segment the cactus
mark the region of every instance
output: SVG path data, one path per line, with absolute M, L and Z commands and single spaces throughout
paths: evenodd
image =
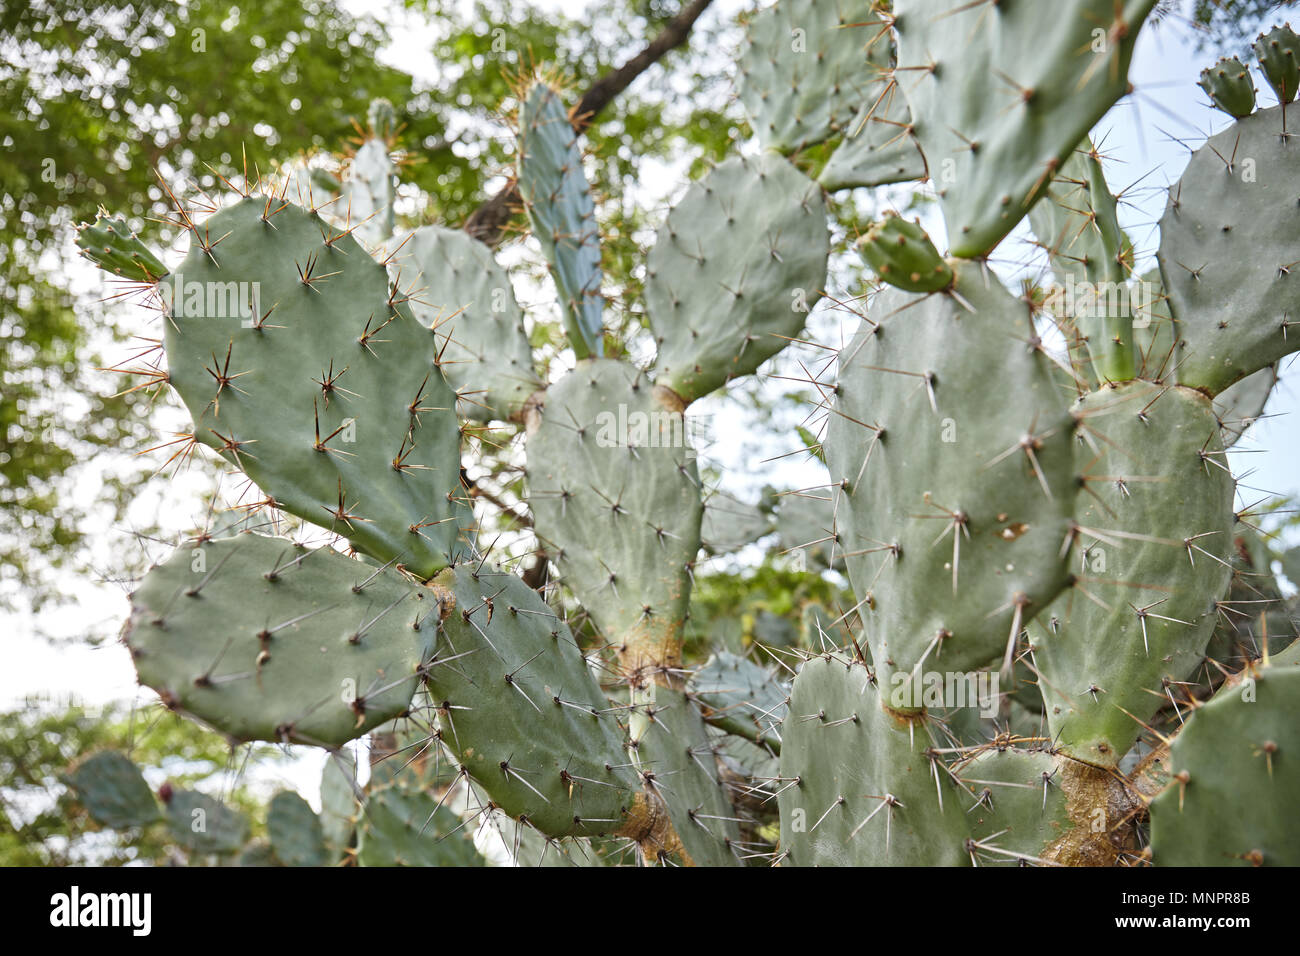
M 1256 40 L 1254 47 L 1261 69 L 1282 106 L 1292 102 L 1300 88 L 1300 37 L 1286 24 L 1263 34 Z
M 533 233 L 546 253 L 559 296 L 565 327 L 577 357 L 603 356 L 600 246 L 592 195 L 582 170 L 583 156 L 567 110 L 563 106 L 559 93 L 547 82 L 537 82 L 523 92 L 519 120 L 519 160 L 517 176 L 519 190 L 533 226 Z
M 241 812 L 204 793 L 189 790 L 168 788 L 164 798 L 166 819 L 169 829 L 179 845 L 199 854 L 233 854 L 241 851 L 247 841 L 251 825 L 249 819 Z
M 1156 0 L 1070 0 L 1047 7 L 1035 4 L 986 5 L 954 0 L 897 0 L 893 22 L 899 36 L 898 74 L 912 110 L 914 134 L 930 167 L 947 221 L 953 255 L 976 258 L 989 252 L 1045 193 L 1044 187 L 1096 121 L 1127 91 L 1127 72 L 1139 28 Z
M 1180 337 L 1173 361 L 1179 383 L 1215 394 L 1300 348 L 1300 336 L 1289 332 L 1298 299 L 1290 272 L 1300 255 L 1299 211 L 1290 196 L 1296 162 L 1287 137 L 1282 137 L 1284 107 L 1278 106 L 1245 116 L 1198 148 L 1179 182 L 1170 191 L 1169 202 L 1161 222 L 1160 268 Z
M 790 163 L 770 152 L 755 160 L 729 158 L 691 188 L 669 214 L 646 260 L 646 308 L 659 348 L 656 380 L 687 403 L 722 386 L 730 379 L 752 373 L 802 331 L 808 313 L 823 293 L 830 241 L 821 189 Z
M 423 226 L 410 233 L 393 252 L 400 269 L 414 270 L 429 288 L 409 302 L 412 313 L 420 323 L 433 328 L 442 339 L 438 359 L 447 380 L 458 395 L 457 409 L 462 417 L 481 421 L 510 419 L 521 415 L 525 402 L 542 384 L 537 380 L 523 315 L 506 272 L 498 265 L 489 248 L 462 231 L 436 226 Z M 443 306 L 433 307 L 424 296 L 436 295 Z
M 287 540 L 248 533 L 180 550 L 150 572 L 132 597 L 132 614 L 123 635 L 143 683 L 155 688 L 168 706 L 209 723 L 234 740 L 300 741 L 334 748 L 405 711 L 417 684 L 417 670 L 430 656 L 433 626 L 412 629 L 437 614 L 437 604 L 387 570 L 348 559 L 328 548 L 309 550 Z
M 1213 66 L 1205 69 L 1201 75 L 1200 86 L 1206 93 L 1215 107 L 1237 118 L 1249 116 L 1255 108 L 1255 90 L 1248 67 L 1235 57 L 1223 59 Z
M 1287 813 L 1300 782 L 1300 768 L 1293 756 L 1300 744 L 1300 667 L 1276 663 L 1272 666 L 1248 668 L 1241 683 L 1221 689 L 1211 701 L 1200 708 L 1169 747 L 1170 784 L 1151 804 L 1152 855 L 1154 863 L 1175 866 L 1298 865 L 1300 849 Z
M 320 866 L 325 864 L 328 858 L 328 850 L 321 820 L 302 797 L 292 791 L 281 791 L 274 796 L 269 805 L 266 824 L 271 848 L 276 858 L 287 866 Z
M 319 814 L 294 793 L 277 794 L 260 824 L 204 795 L 165 787 L 163 815 L 190 853 L 260 865 L 589 865 L 620 864 L 938 865 L 1295 862 L 1295 647 L 1277 628 L 1294 627 L 1271 565 L 1281 554 L 1237 511 L 1226 449 L 1261 412 L 1291 350 L 1292 268 L 1300 250 L 1283 106 L 1255 111 L 1236 67 L 1210 70 L 1206 86 L 1236 121 L 1195 153 L 1161 223 L 1158 270 L 1140 277 L 1090 127 L 1127 89 L 1127 64 L 1152 0 L 1070 0 L 1059 5 L 782 0 L 753 19 L 740 88 L 764 152 L 718 163 L 668 211 L 645 260 L 645 320 L 658 351 L 650 364 L 602 324 L 599 207 L 584 177 L 577 131 L 552 80 L 527 80 L 520 91 L 518 191 L 557 288 L 569 352 L 534 356 L 508 274 L 485 244 L 439 225 L 399 232 L 391 208 L 395 111 L 376 103 L 366 143 L 336 186 L 357 207 L 364 184 L 388 211 L 366 251 L 332 213 L 251 184 L 201 223 L 185 212 L 191 250 L 174 275 L 116 220 L 81 232 L 88 257 L 162 300 L 167 374 L 207 444 L 267 495 L 250 517 L 221 517 L 150 570 L 135 589 L 124 634 L 141 680 L 169 707 L 240 741 L 310 744 L 328 750 Z M 930 174 L 949 236 L 944 253 L 918 223 L 887 213 L 847 252 L 871 286 L 820 390 L 825 433 L 802 441 L 826 466 L 827 482 L 750 505 L 713 487 L 692 446 L 692 403 L 759 369 L 798 335 L 828 283 L 827 189 L 895 180 Z M 855 604 L 807 594 L 712 646 L 685 637 L 700 554 L 725 554 L 768 537 L 827 571 L 845 569 Z M 461 438 L 489 422 L 524 446 L 523 516 L 565 590 L 523 580 L 480 546 Z M 67 780 L 95 821 L 119 829 L 154 825 L 159 807 L 129 759 L 105 753 L 77 764 Z M 1027 217 L 1058 283 L 1087 283 L 1118 296 L 1066 303 L 1031 280 L 1017 296 L 987 266 L 992 249 Z M 1279 27 L 1256 44 L 1264 73 L 1286 104 L 1294 92 L 1294 35 Z M 335 536 L 316 548 L 263 532 L 280 509 Z M 347 743 L 369 733 L 374 764 L 364 785 Z M 185 292 L 191 281 L 235 296 L 232 314 Z M 805 53 L 785 40 L 804 29 Z
M 100 751 L 79 761 L 67 774 L 67 782 L 77 794 L 81 803 L 96 821 L 110 828 L 121 829 L 147 825 L 160 817 L 159 806 L 140 771 L 128 757 L 116 751 Z
M 873 225 L 859 243 L 864 258 L 880 277 L 892 285 L 909 292 L 936 292 L 948 288 L 954 280 L 953 270 L 944 262 L 928 236 L 918 222 L 910 223 L 895 214 L 887 214 L 885 218 Z
M 151 283 L 167 275 L 166 267 L 130 228 L 124 217 L 109 215 L 102 207 L 94 224 L 80 224 L 77 233 L 77 242 L 84 258 L 123 279 Z

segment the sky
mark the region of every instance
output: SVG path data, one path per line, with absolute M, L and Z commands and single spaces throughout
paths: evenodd
M 1151 257 L 1158 239 L 1156 223 L 1164 209 L 1166 187 L 1178 179 L 1194 146 L 1231 122 L 1227 116 L 1211 109 L 1195 81 L 1210 55 L 1196 52 L 1185 29 L 1171 22 L 1158 31 L 1144 30 L 1139 39 L 1130 77 L 1137 91 L 1108 113 L 1093 134 L 1106 153 L 1105 170 L 1113 191 L 1122 195 L 1121 220 L 1143 256 Z M 70 584 L 83 596 L 79 607 L 49 614 L 39 622 L 46 632 L 71 637 L 53 644 L 36 635 L 36 622 L 14 614 L 0 620 L 0 631 L 8 631 L 7 666 L 0 670 L 0 707 L 8 707 L 33 694 L 63 699 L 71 695 L 91 704 L 152 698 L 151 692 L 138 690 L 126 651 L 113 641 L 94 648 L 74 639 L 86 630 L 87 614 L 97 621 L 121 622 L 128 611 L 123 587 L 80 580 Z M 799 456 L 763 462 L 799 446 L 791 427 L 775 438 L 776 445 L 754 450 L 751 413 L 731 402 L 714 398 L 700 403 L 698 413 L 710 416 L 714 441 L 706 456 L 728 469 L 727 490 L 752 500 L 764 483 L 790 488 L 815 486 L 826 480 L 820 466 Z M 1300 455 L 1296 419 L 1300 397 L 1300 375 L 1285 362 L 1283 376 L 1266 410 L 1266 419 L 1254 425 L 1231 455 L 1234 471 L 1243 476 L 1243 500 L 1256 500 L 1266 492 L 1300 494 Z M 387 56 L 391 62 L 431 80 L 437 65 L 427 52 L 434 36 L 409 14 L 394 14 L 406 17 Z M 649 197 L 667 197 L 680 187 L 680 170 L 666 164 L 651 170 L 643 187 Z M 831 346 L 852 334 L 837 314 L 822 312 L 812 323 L 816 335 Z M 309 762 L 277 771 L 313 799 L 320 761 Z M 1026 232 L 1023 226 L 1000 252 L 1001 258 L 1016 259 Z M 720 0 L 706 16 L 717 19 L 745 6 L 735 0 Z M 191 526 L 194 515 L 183 510 L 176 518 L 178 530 Z M 1272 95 L 1257 77 L 1262 105 L 1272 105 Z M 170 500 L 183 503 L 187 490 L 181 487 Z M 360 11 L 370 5 L 356 0 L 350 4 Z M 557 9 L 558 1 L 539 5 Z M 763 386 L 781 390 L 778 382 Z

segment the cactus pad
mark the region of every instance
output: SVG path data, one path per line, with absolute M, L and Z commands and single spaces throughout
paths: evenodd
M 1045 751 L 1020 749 L 1013 747 L 991 746 L 954 765 L 953 771 L 970 793 L 968 802 L 973 842 L 972 850 L 979 865 L 1010 864 L 1041 861 L 1046 848 L 1061 838 L 1072 825 L 1068 817 L 1066 796 L 1058 778 L 1055 758 Z
M 821 189 L 782 157 L 767 152 L 756 159 L 730 158 L 692 186 L 670 212 L 647 258 L 645 294 L 650 323 L 660 347 L 655 373 L 657 383 L 668 387 L 688 403 L 734 378 L 751 373 L 802 331 L 808 313 L 824 291 L 830 239 Z
M 1128 69 L 1139 29 L 1156 0 L 1062 0 L 1053 4 L 970 2 L 966 0 L 897 0 L 894 6 L 899 42 L 898 77 L 911 106 L 914 132 L 927 161 L 947 222 L 952 256 L 985 256 L 1018 224 L 1079 141 L 1128 88 Z
M 1280 104 L 1288 104 L 1294 100 L 1300 87 L 1300 38 L 1287 24 L 1276 27 L 1258 38 L 1254 45 L 1261 69 L 1270 85 L 1278 97 Z
M 110 273 L 125 279 L 152 283 L 168 275 L 167 268 L 130 228 L 123 216 L 111 216 L 101 207 L 94 223 L 79 226 L 76 239 L 84 257 Z
M 67 774 L 67 781 L 91 817 L 101 825 L 115 829 L 143 826 L 156 821 L 160 815 L 158 803 L 138 767 L 125 755 L 116 751 L 101 751 L 82 760 Z
M 198 791 L 173 789 L 167 799 L 165 813 L 169 830 L 178 843 L 192 852 L 206 854 L 232 854 L 240 851 L 248 839 L 250 824 L 245 815 L 216 799 Z
M 391 293 L 385 268 L 368 257 L 351 236 L 341 236 L 317 216 L 280 200 L 245 199 L 211 216 L 172 281 L 173 302 L 164 323 L 170 379 L 192 415 L 195 435 L 250 476 L 281 508 L 348 538 L 356 547 L 384 561 L 394 560 L 422 578 L 431 576 L 464 548 L 460 528 L 472 520 L 460 481 L 459 427 L 453 394 L 436 363 L 440 337 L 415 322 L 396 290 Z M 260 289 L 260 304 L 251 316 L 245 300 Z
M 878 12 L 875 0 L 842 0 L 833 4 L 811 0 L 780 0 L 752 17 L 748 32 L 748 44 L 738 61 L 740 97 L 762 146 L 784 153 L 797 151 L 849 130 L 872 105 L 888 83 L 891 65 L 891 40 L 887 19 Z
M 1170 190 L 1169 201 L 1160 225 L 1161 241 L 1158 258 L 1181 342 L 1175 357 L 1179 382 L 1215 395 L 1236 381 L 1300 348 L 1300 335 L 1291 329 L 1300 310 L 1300 276 L 1294 275 L 1300 256 L 1300 207 L 1296 202 L 1295 183 L 1300 171 L 1300 151 L 1283 132 L 1282 107 L 1273 107 L 1246 117 L 1212 138 L 1194 154 L 1180 181 Z
M 397 784 L 389 784 L 371 792 L 358 825 L 357 863 L 362 866 L 481 867 L 485 862 L 473 843 L 474 825 L 462 822 L 437 794 L 420 791 Z
M 671 394 L 653 386 L 632 366 L 611 360 L 585 361 L 547 391 L 543 410 L 529 419 L 528 464 L 529 495 L 537 534 L 552 552 L 563 581 L 575 592 L 607 639 L 622 651 L 629 668 L 677 663 L 681 629 L 689 602 L 690 570 L 699 552 L 702 511 L 700 482 L 679 404 Z
M 840 353 L 838 385 L 825 440 L 831 482 L 837 485 L 836 528 L 882 687 L 895 691 L 887 676 L 925 666 L 961 671 L 977 668 L 1004 651 L 1020 624 L 1046 605 L 1066 583 L 1063 553 L 1075 489 L 1071 439 L 1073 426 L 1043 350 L 1034 347 L 1029 309 L 973 264 L 959 265 L 953 294 L 909 295 L 888 288 L 874 300 L 858 334 Z
M 308 550 L 289 541 L 249 533 L 177 551 L 148 573 L 132 597 L 132 614 L 123 635 L 131 651 L 141 681 L 158 691 L 166 705 L 213 725 L 233 740 L 294 741 L 334 747 L 405 711 L 416 686 L 416 672 L 432 650 L 433 626 L 417 631 L 411 625 L 436 610 L 436 604 L 392 572 L 352 560 L 330 549 Z
M 939 755 L 931 752 L 930 723 L 924 716 L 904 718 L 881 709 L 880 695 L 866 666 L 831 654 L 806 661 L 794 682 L 782 748 L 780 805 L 782 865 L 813 866 L 969 865 L 966 843 L 969 833 L 962 792 L 953 783 Z
M 1218 600 L 1228 588 L 1234 482 L 1226 470 L 1217 421 L 1205 397 L 1191 390 L 1136 381 L 1088 395 L 1074 407 L 1081 421 L 1078 453 L 1083 480 L 1076 507 L 1077 533 L 1071 558 L 1075 582 L 1030 627 L 1051 736 L 1070 756 L 1099 766 L 1116 766 L 1155 712 L 1179 688 L 1169 685 L 1188 676 L 1200 661 L 1215 624 Z
M 571 632 L 538 595 L 513 575 L 482 566 L 464 565 L 441 573 L 435 583 L 445 616 L 439 629 L 438 652 L 427 668 L 427 687 L 438 717 L 439 739 L 457 755 L 463 768 L 502 810 L 553 837 L 617 831 L 635 789 L 626 770 L 621 734 L 613 714 Z
M 1164 792 L 1151 804 L 1151 858 L 1157 866 L 1300 866 L 1300 834 L 1295 813 L 1295 795 L 1300 788 L 1300 668 L 1275 666 L 1264 669 L 1244 683 L 1224 689 L 1192 716 L 1170 746 L 1169 768 L 1173 777 Z
M 519 191 L 531 220 L 534 234 L 546 254 L 559 295 L 562 313 L 570 344 L 578 358 L 603 355 L 600 245 L 592 195 L 583 171 L 583 158 L 576 134 L 559 94 L 544 82 L 535 83 L 524 97 L 519 116 L 519 157 L 517 177 Z
M 954 279 L 953 270 L 941 257 L 919 222 L 910 222 L 895 214 L 887 214 L 883 219 L 875 223 L 858 242 L 863 255 L 881 280 L 909 292 L 936 292 L 947 288 Z
M 321 820 L 302 797 L 291 791 L 280 791 L 270 801 L 267 819 L 267 830 L 271 845 L 278 860 L 287 866 L 306 867 L 325 866 L 328 861 L 328 852 Z
M 735 844 L 739 839 L 736 814 L 720 775 L 709 731 L 696 705 L 684 693 L 655 685 L 651 702 L 632 718 L 630 747 L 643 775 L 644 788 L 662 797 L 683 850 L 697 866 L 738 866 Z
M 1235 57 L 1221 59 L 1217 64 L 1202 71 L 1199 84 L 1209 97 L 1215 107 L 1237 119 L 1250 115 L 1255 106 L 1255 90 L 1248 67 Z
M 532 353 L 521 310 L 505 270 L 497 263 L 489 247 L 462 231 L 427 225 L 416 230 L 402 245 L 397 257 L 404 272 L 418 273 L 423 290 L 410 304 L 412 313 L 424 326 L 435 327 L 441 340 L 440 363 L 445 377 L 459 395 L 458 410 L 463 417 L 480 420 L 506 420 L 519 413 L 530 394 L 541 386 L 533 369 Z

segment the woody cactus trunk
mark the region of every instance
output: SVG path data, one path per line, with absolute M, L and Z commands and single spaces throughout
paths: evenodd
M 120 219 L 106 218 L 80 233 L 86 256 L 153 295 L 162 311 L 167 382 L 193 416 L 193 436 L 262 489 L 259 514 L 281 510 L 335 534 L 339 546 L 309 548 L 243 524 L 201 535 L 155 566 L 135 588 L 122 638 L 161 703 L 241 741 L 271 740 L 333 750 L 376 729 L 400 728 L 402 745 L 437 769 L 350 786 L 343 758 L 339 820 L 286 799 L 272 809 L 272 849 L 281 863 L 327 860 L 323 832 L 344 820 L 335 860 L 441 865 L 479 859 L 438 815 L 452 787 L 510 826 L 516 857 L 588 863 L 629 859 L 714 865 L 1300 863 L 1300 834 L 1290 806 L 1300 791 L 1300 669 L 1262 646 L 1232 666 L 1207 652 L 1220 619 L 1252 619 L 1262 608 L 1234 597 L 1243 524 L 1225 451 L 1270 393 L 1276 363 L 1296 348 L 1300 154 L 1287 131 L 1300 41 L 1286 26 L 1259 38 L 1259 65 L 1281 103 L 1257 109 L 1248 68 L 1229 62 L 1206 71 L 1205 90 L 1234 120 L 1195 152 L 1160 221 L 1159 269 L 1139 277 L 1089 130 L 1128 90 L 1129 58 L 1154 1 L 781 0 L 753 17 L 737 77 L 759 148 L 726 160 L 688 188 L 663 221 L 645 260 L 644 309 L 658 357 L 644 368 L 606 348 L 598 208 L 563 88 L 541 77 L 518 90 L 518 195 L 556 287 L 572 367 L 544 381 L 507 274 L 489 247 L 464 232 L 430 224 L 394 237 L 393 110 L 377 104 L 370 140 L 335 179 L 298 168 L 277 183 L 248 180 L 205 218 L 179 204 L 190 251 L 172 273 Z M 830 561 L 846 571 L 856 602 L 777 673 L 727 654 L 688 660 L 682 641 L 710 493 L 689 442 L 691 404 L 750 375 L 800 335 L 828 280 L 828 198 L 840 189 L 929 180 L 947 227 L 946 256 L 919 225 L 889 214 L 861 237 L 855 254 L 878 288 L 846 328 L 833 381 L 822 382 Z M 531 529 L 585 621 L 582 627 L 480 548 L 461 437 L 486 421 L 524 434 Z M 74 781 L 87 804 L 120 823 L 157 814 L 131 769 L 83 765 Z M 1053 282 L 1009 292 L 987 259 L 1026 217 L 1051 264 Z M 984 675 L 994 696 L 960 706 L 932 690 L 934 673 Z M 759 824 L 775 803 L 780 827 Z

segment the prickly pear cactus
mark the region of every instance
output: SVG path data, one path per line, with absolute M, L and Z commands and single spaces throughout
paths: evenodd
M 396 110 L 377 100 L 360 148 L 334 179 L 301 162 L 280 185 L 247 182 L 206 217 L 181 209 L 190 250 L 174 271 L 107 213 L 79 234 L 87 257 L 156 299 L 170 384 L 195 422 L 187 443 L 207 445 L 266 496 L 163 556 L 134 587 L 122 641 L 163 706 L 243 741 L 311 745 L 329 752 L 318 811 L 293 792 L 278 793 L 261 818 L 167 783 L 156 798 L 126 755 L 100 752 L 74 764 L 65 781 L 96 824 L 131 831 L 167 826 L 187 858 L 255 865 L 940 865 L 1295 864 L 1297 674 L 1294 607 L 1273 568 L 1294 574 L 1294 555 L 1255 527 L 1257 511 L 1239 505 L 1227 450 L 1263 412 L 1286 356 L 1296 350 L 1299 161 L 1283 113 L 1295 96 L 1297 41 L 1288 27 L 1259 37 L 1258 65 L 1281 105 L 1257 110 L 1248 66 L 1225 61 L 1205 72 L 1204 90 L 1233 122 L 1199 149 L 1170 193 L 1154 269 L 1141 276 L 1091 127 L 1128 89 L 1128 62 L 1154 0 L 1071 0 L 1059 4 L 778 0 L 753 18 L 737 73 L 761 152 L 721 161 L 665 213 L 644 263 L 644 338 L 621 340 L 602 300 L 601 205 L 586 182 L 578 131 L 552 80 L 530 77 L 517 89 L 521 212 L 547 259 L 567 340 L 536 355 L 503 255 L 458 231 L 396 220 Z M 696 446 L 693 403 L 761 369 L 810 327 L 809 312 L 824 295 L 851 316 L 816 374 L 823 428 L 803 442 L 825 480 L 752 505 L 718 489 Z M 839 590 L 802 594 L 782 616 L 767 609 L 729 635 L 690 627 L 701 568 L 768 540 L 815 563 L 796 572 Z M 893 211 L 849 238 L 828 221 L 828 190 L 929 177 L 947 235 Z M 1026 218 L 1054 282 L 1008 289 L 988 257 Z M 537 556 L 525 577 L 494 559 L 478 528 L 502 525 Z M 827 292 L 833 248 L 868 292 L 839 299 Z M 510 502 L 474 476 L 485 445 L 495 451 Z M 368 777 L 350 746 L 369 736 Z

